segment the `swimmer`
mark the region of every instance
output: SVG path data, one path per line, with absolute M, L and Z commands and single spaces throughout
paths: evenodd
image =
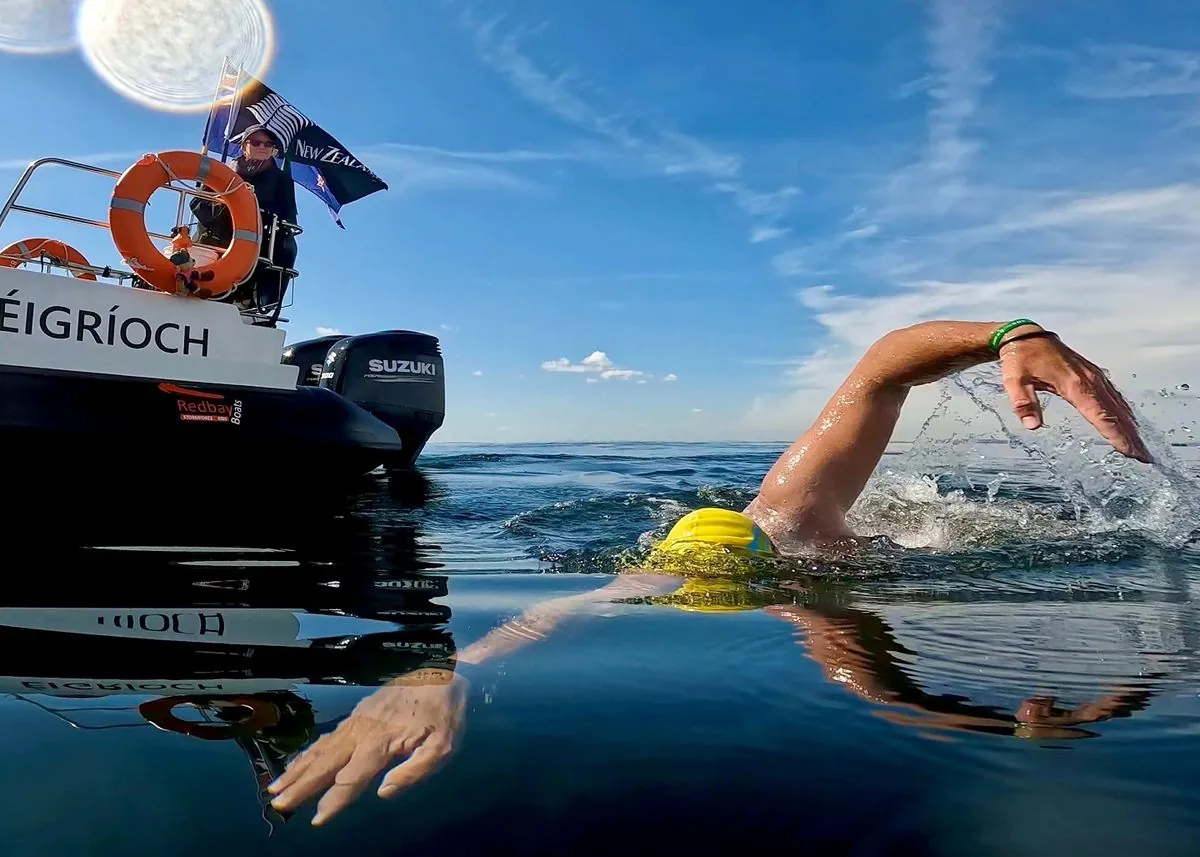
M 910 390 L 975 366 L 996 361 L 1014 412 L 1027 429 L 1036 430 L 1044 424 L 1037 392 L 1053 393 L 1073 406 L 1118 453 L 1146 464 L 1151 460 L 1127 403 L 1102 370 L 1031 319 L 1006 322 L 929 321 L 887 333 L 869 348 L 805 433 L 787 448 L 766 474 L 757 495 L 744 510 L 700 509 L 686 515 L 655 548 L 644 568 L 628 570 L 595 591 L 554 599 L 534 607 L 459 652 L 451 664 L 437 664 L 397 679 L 364 699 L 338 727 L 299 755 L 269 788 L 275 809 L 287 811 L 323 791 L 312 824 L 321 824 L 354 800 L 376 774 L 403 758 L 383 777 L 378 796 L 388 798 L 430 774 L 453 750 L 464 718 L 466 683 L 460 668 L 494 659 L 544 638 L 566 617 L 594 605 L 677 592 L 688 585 L 686 564 L 708 567 L 713 558 L 779 554 L 802 548 L 837 551 L 855 544 L 845 518 L 884 454 Z

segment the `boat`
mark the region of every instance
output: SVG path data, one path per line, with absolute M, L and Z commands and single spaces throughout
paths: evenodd
M 351 336 L 327 336 L 286 345 L 286 287 L 273 303 L 230 297 L 254 276 L 277 275 L 290 286 L 301 272 L 272 263 L 277 236 L 301 234 L 301 227 L 272 218 L 264 224 L 252 191 L 223 160 L 197 151 L 151 152 L 121 172 L 63 158 L 45 157 L 28 165 L 0 209 L 0 444 L 6 453 L 9 484 L 90 484 L 98 487 L 172 485 L 193 495 L 205 487 L 245 490 L 265 484 L 253 477 L 269 467 L 271 487 L 316 490 L 352 481 L 380 468 L 393 472 L 410 470 L 445 417 L 444 365 L 438 338 L 418 331 L 391 329 Z M 107 219 L 25 205 L 21 197 L 33 175 L 48 167 L 106 176 L 114 182 Z M 13 212 L 106 230 L 122 263 L 97 265 L 60 239 L 6 234 L 6 223 Z M 184 216 L 188 196 L 221 201 L 233 214 L 236 238 L 222 253 L 193 243 Z M 177 225 L 166 234 L 148 230 L 144 206 L 152 193 L 165 189 L 179 194 Z

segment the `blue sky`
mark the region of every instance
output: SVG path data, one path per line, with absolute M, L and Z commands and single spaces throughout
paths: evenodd
M 448 418 L 437 440 L 786 439 L 801 431 L 862 349 L 887 329 L 927 318 L 1039 318 L 1135 389 L 1188 382 L 1200 331 L 1200 187 L 1200 22 L 1185 3 L 864 0 L 845 2 L 492 1 L 291 0 L 266 4 L 274 17 L 273 50 L 264 78 L 387 180 L 392 188 L 346 207 L 339 231 L 316 200 L 301 190 L 301 275 L 288 327 L 291 342 L 330 328 L 353 333 L 393 327 L 425 330 L 441 337 L 447 366 Z M 79 158 L 120 170 L 146 150 L 199 146 L 205 115 L 152 109 L 106 83 L 76 48 L 41 54 L 11 51 L 30 0 L 0 0 L 0 82 L 25 105 L 0 141 L 0 183 L 11 184 L 26 161 L 46 153 Z M 30 187 L 31 201 L 103 217 L 108 180 L 47 173 Z M 103 233 L 52 227 L 95 260 L 118 261 Z M 41 2 L 40 32 L 70 38 L 70 2 Z M 193 40 L 189 74 L 215 76 L 220 61 Z M 1 230 L 12 239 L 46 233 L 49 223 L 14 218 Z M 929 396 L 916 398 L 902 425 L 909 435 L 928 413 Z

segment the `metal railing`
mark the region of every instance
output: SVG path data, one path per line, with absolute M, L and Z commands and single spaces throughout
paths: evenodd
M 11 193 L 0 208 L 0 229 L 11 212 L 16 212 L 74 223 L 110 231 L 109 222 L 21 204 L 17 201 L 36 170 L 47 165 L 56 165 L 117 179 L 122 173 L 101 167 L 56 157 L 45 157 L 31 162 L 22 174 Z M 277 265 L 273 262 L 276 238 L 282 229 L 294 236 L 302 234 L 303 230 L 299 225 L 280 220 L 277 215 L 271 215 L 270 238 L 265 256 L 260 251 L 259 266 L 248 275 L 247 279 L 259 270 L 277 273 L 281 278 L 285 275 L 292 281 L 299 277 L 298 270 Z M 109 266 L 82 265 L 58 260 L 54 262 L 73 272 L 87 272 L 122 282 L 137 277 L 133 272 Z M 220 196 L 197 188 L 182 188 L 167 184 L 162 188 L 179 194 L 176 223 L 183 223 L 187 197 L 192 197 L 221 202 Z M 257 320 L 287 321 L 278 317 L 278 306 L 241 311 L 243 315 Z M 147 230 L 149 236 L 170 241 L 172 236 Z M 44 253 L 40 261 L 49 263 Z

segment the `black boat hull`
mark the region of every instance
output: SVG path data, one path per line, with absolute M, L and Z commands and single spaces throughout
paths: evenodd
M 252 488 L 251 482 L 279 483 L 289 473 L 305 485 L 322 487 L 332 483 L 346 483 L 381 466 L 407 468 L 414 462 L 397 430 L 329 388 L 304 386 L 288 390 L 175 382 L 0 366 L 0 447 L 5 453 L 7 478 L 57 484 L 60 490 L 101 482 L 112 488 L 174 485 L 192 492 L 215 486 L 225 491 Z

